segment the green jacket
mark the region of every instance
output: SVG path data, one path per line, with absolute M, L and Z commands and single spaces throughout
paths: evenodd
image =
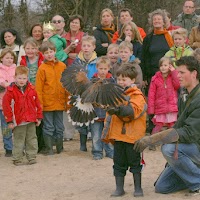
M 193 27 L 198 25 L 199 24 L 198 20 L 199 16 L 194 13 L 190 15 L 182 13 L 178 15 L 176 20 L 174 20 L 172 24 L 176 26 L 182 26 L 180 27 L 184 28 L 188 30 L 188 35 L 189 35 L 192 28 Z
M 66 39 L 61 37 L 60 35 L 56 34 L 52 36 L 49 39 L 49 41 L 53 43 L 54 44 L 56 48 L 56 52 L 55 57 L 60 61 L 64 62 L 68 57 L 67 53 L 63 50 L 66 48 Z
M 199 149 L 200 151 L 200 94 L 199 92 L 196 96 L 195 92 L 200 88 L 200 84 L 198 84 L 190 93 L 187 97 L 186 96 L 186 101 L 184 101 L 185 98 L 181 98 L 185 96 L 185 95 L 180 96 L 178 105 L 179 109 L 178 115 L 178 119 L 173 128 L 176 130 L 179 136 L 179 138 L 178 142 L 181 143 L 187 143 L 185 144 L 195 143 Z M 186 105 L 189 100 L 190 102 L 189 104 L 186 108 Z M 192 98 L 192 100 L 191 101 L 188 99 Z M 195 96 L 192 95 L 194 95 L 195 93 Z
M 171 47 L 169 51 L 167 53 L 166 51 L 165 57 L 168 57 L 172 59 L 174 66 L 176 69 L 176 65 L 175 62 L 183 56 L 189 56 L 193 54 L 193 51 L 191 47 L 187 45 L 184 45 L 184 47 L 177 47 L 175 46 Z

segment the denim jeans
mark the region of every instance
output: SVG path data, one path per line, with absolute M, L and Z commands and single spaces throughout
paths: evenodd
M 0 110 L 0 115 L 1 125 L 1 129 L 3 137 L 4 149 L 7 150 L 11 150 L 13 149 L 12 134 L 12 130 L 10 129 L 8 129 L 7 122 L 6 124 L 5 118 L 3 114 L 2 110 Z
M 64 127 L 63 120 L 63 111 L 43 111 L 43 117 L 44 115 L 43 122 L 43 134 L 46 134 L 51 136 L 55 138 L 55 139 L 59 138 L 63 138 Z
M 186 188 L 192 191 L 194 191 L 198 189 L 200 189 L 200 152 L 198 148 L 195 144 L 178 144 L 178 159 L 175 159 L 173 155 L 175 150 L 175 144 L 166 144 L 162 146 L 162 151 L 163 155 L 167 161 L 168 164 L 159 177 L 156 183 L 155 184 L 155 191 L 158 193 L 163 193 L 165 194 L 178 191 L 181 190 L 186 189 Z
M 98 157 L 102 158 L 103 156 L 103 149 L 104 149 L 106 153 L 106 157 L 114 158 L 113 157 L 113 146 L 111 144 L 107 144 L 103 142 L 102 143 L 101 137 L 104 125 L 104 122 L 99 121 L 95 121 L 90 127 L 91 127 L 92 143 L 92 153 L 94 157 Z

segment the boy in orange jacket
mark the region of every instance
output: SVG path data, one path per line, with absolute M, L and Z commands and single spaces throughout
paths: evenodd
M 107 134 L 108 140 L 114 142 L 114 159 L 113 157 L 114 164 L 113 166 L 116 183 L 116 189 L 111 196 L 121 196 L 125 194 L 124 189 L 124 178 L 128 169 L 133 174 L 135 190 L 134 193 L 134 197 L 143 196 L 143 191 L 141 187 L 141 173 L 142 167 L 141 160 L 141 154 L 133 150 L 134 144 L 137 140 L 145 135 L 146 125 L 146 111 L 147 107 L 144 96 L 134 83 L 137 75 L 137 72 L 133 63 L 124 63 L 119 69 L 116 74 L 117 76 L 117 83 L 123 87 L 128 100 L 128 104 L 121 105 L 117 108 L 110 108 L 108 111 L 108 115 L 106 119 L 105 126 L 103 133 L 103 141 L 105 141 L 104 137 L 104 133 L 106 133 L 106 129 L 109 127 Z
M 41 51 L 44 55 L 45 60 L 40 66 L 37 73 L 36 78 L 36 90 L 43 109 L 43 117 L 44 115 L 43 124 L 43 135 L 47 153 L 47 155 L 53 155 L 53 144 L 55 139 L 57 153 L 60 154 L 63 149 L 63 134 L 64 130 L 63 117 L 63 112 L 66 108 L 68 99 L 68 94 L 62 86 L 60 81 L 62 73 L 66 67 L 66 66 L 63 62 L 59 61 L 55 58 L 56 49 L 53 43 L 47 41 L 42 44 L 40 48 Z

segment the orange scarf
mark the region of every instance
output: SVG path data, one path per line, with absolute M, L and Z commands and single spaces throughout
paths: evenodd
M 102 31 L 103 29 L 104 31 L 108 37 L 109 41 L 112 42 L 112 38 L 115 31 L 115 25 L 113 24 L 112 23 L 110 28 L 102 27 Z
M 171 36 L 166 29 L 162 30 L 158 30 L 154 29 L 154 34 L 159 35 L 160 35 L 164 34 L 166 40 L 170 48 L 171 47 L 175 44 L 174 43 L 173 40 Z

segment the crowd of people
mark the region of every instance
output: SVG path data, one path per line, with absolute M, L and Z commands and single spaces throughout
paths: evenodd
M 155 183 L 155 191 L 159 193 L 169 193 L 184 189 L 189 189 L 189 196 L 200 194 L 200 135 L 199 131 L 200 115 L 200 92 L 199 88 L 200 70 L 200 17 L 195 14 L 195 5 L 193 1 L 187 0 L 183 6 L 183 12 L 171 23 L 171 16 L 166 10 L 160 9 L 155 10 L 148 15 L 149 29 L 147 33 L 134 23 L 134 17 L 130 9 L 126 8 L 121 9 L 119 13 L 119 30 L 115 28 L 113 11 L 108 8 L 103 9 L 100 15 L 100 24 L 94 27 L 93 35 L 89 35 L 83 31 L 84 27 L 83 18 L 79 15 L 74 15 L 69 18 L 69 32 L 65 31 L 65 19 L 59 15 L 53 16 L 50 22 L 42 24 L 34 24 L 30 31 L 30 36 L 23 43 L 17 31 L 11 28 L 2 31 L 0 37 L 1 46 L 0 57 L 0 116 L 4 147 L 6 157 L 12 157 L 14 165 L 35 164 L 37 153 L 42 153 L 48 156 L 55 154 L 54 147 L 56 145 L 56 153 L 60 154 L 63 150 L 63 141 L 72 140 L 76 128 L 80 135 L 80 151 L 87 151 L 87 138 L 91 133 L 92 145 L 92 155 L 94 160 L 103 159 L 105 149 L 105 156 L 114 160 L 113 169 L 116 182 L 116 190 L 110 195 L 115 197 L 124 195 L 124 179 L 128 169 L 133 174 L 134 186 L 134 197 L 144 196 L 141 181 L 141 173 L 144 163 L 141 152 L 147 147 L 151 150 L 156 150 L 156 146 L 162 145 L 161 150 L 167 162 L 164 170 Z M 65 112 L 73 106 L 68 104 L 70 94 L 61 83 L 62 72 L 67 68 L 77 64 L 87 71 L 87 78 L 92 81 L 96 79 L 106 79 L 121 86 L 124 90 L 124 94 L 127 100 L 118 107 L 111 107 L 106 109 L 94 107 L 97 117 L 94 123 L 74 126 L 66 120 L 69 114 Z M 24 154 L 29 162 L 24 164 L 23 158 Z M 145 136 L 146 132 L 150 133 L 150 136 Z

